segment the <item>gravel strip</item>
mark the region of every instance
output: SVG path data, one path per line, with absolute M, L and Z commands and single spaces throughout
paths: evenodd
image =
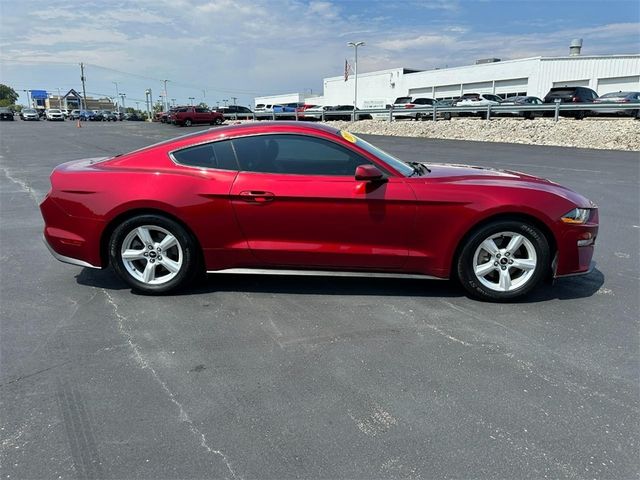
M 501 118 L 488 121 L 476 118 L 455 118 L 450 121 L 413 121 L 403 120 L 390 122 L 379 120 L 364 120 L 356 122 L 333 121 L 326 124 L 355 133 L 365 134 L 464 140 L 558 146 L 597 149 L 640 151 L 640 121 L 631 119 L 621 119 L 611 118 L 576 120 L 561 117 L 557 123 L 552 119 L 542 118 L 532 120 Z

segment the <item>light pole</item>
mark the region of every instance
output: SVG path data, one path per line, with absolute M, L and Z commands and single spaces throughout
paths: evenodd
M 224 103 L 224 107 L 227 107 L 228 99 L 224 99 L 222 100 Z
M 174 108 L 175 106 L 176 99 L 174 98 L 171 99 L 172 105 Z
M 125 103 L 125 99 L 126 95 L 125 93 L 121 93 L 119 94 L 122 100 L 122 107 L 126 112 Z
M 170 80 L 166 79 L 164 81 L 163 79 L 164 87 L 163 93 L 164 95 L 164 111 L 168 111 L 169 107 L 168 100 L 167 83 Z
M 193 102 L 195 99 L 195 97 L 188 97 L 188 98 L 190 101 L 190 106 L 193 106 Z
M 120 95 L 119 94 L 118 87 L 118 83 L 117 82 L 113 82 L 111 83 L 115 84 L 116 94 L 116 108 L 118 113 L 120 113 L 119 101 L 118 99 Z
M 358 72 L 358 46 L 364 46 L 366 42 L 360 41 L 357 42 L 348 42 L 347 46 L 353 46 L 355 50 L 355 64 L 354 68 L 355 72 L 354 77 L 354 103 L 353 120 L 355 121 L 356 117 L 357 101 L 357 94 Z

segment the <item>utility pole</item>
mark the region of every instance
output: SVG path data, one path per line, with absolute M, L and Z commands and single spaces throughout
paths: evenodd
M 224 99 L 222 100 L 224 103 L 224 107 L 227 107 L 228 99 Z
M 233 97 L 232 95 L 231 99 L 233 100 L 233 104 L 235 108 L 236 104 L 237 97 Z M 237 110 L 238 109 L 234 108 L 234 120 L 237 120 Z
M 61 93 L 60 88 L 57 88 L 58 92 L 58 105 L 59 109 L 62 109 L 62 104 Z
M 145 96 L 147 108 L 148 121 L 152 121 L 152 110 L 153 106 L 152 104 L 153 100 L 152 93 L 151 89 L 146 89 L 145 92 Z
M 168 81 L 170 80 L 166 79 L 164 81 L 163 79 L 164 87 L 164 104 L 163 102 L 164 107 L 164 111 L 168 111 L 169 109 L 168 99 L 167 84 Z
M 83 63 L 80 63 L 81 71 L 81 78 L 83 89 L 83 98 L 84 106 L 83 110 L 87 110 L 86 92 L 86 88 L 85 83 L 86 79 L 84 75 L 84 67 Z
M 172 105 L 174 108 L 175 106 L 176 99 L 174 98 L 171 99 Z
M 118 113 L 120 113 L 119 98 L 118 100 L 119 95 L 118 86 L 118 82 L 113 82 L 111 83 L 115 84 L 116 92 L 116 106 Z
M 125 105 L 125 101 L 126 93 L 121 93 L 120 96 L 122 100 L 122 108 L 126 111 Z

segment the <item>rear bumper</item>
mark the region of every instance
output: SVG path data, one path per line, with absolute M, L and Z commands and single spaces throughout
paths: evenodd
M 103 268 L 103 263 L 100 252 L 100 241 L 104 226 L 103 222 L 91 219 L 72 217 L 62 210 L 48 195 L 40 206 L 41 211 L 45 224 L 43 235 L 45 243 L 54 257 L 63 262 L 85 267 L 98 268 Z
M 97 269 L 101 269 L 100 266 L 93 265 L 83 260 L 78 259 L 70 257 L 60 254 L 54 250 L 47 240 L 45 235 L 43 233 L 43 241 L 53 257 L 62 262 L 82 267 L 85 267 Z

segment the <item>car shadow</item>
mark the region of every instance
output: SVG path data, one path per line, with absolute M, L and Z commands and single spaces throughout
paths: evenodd
M 215 292 L 274 293 L 320 295 L 402 296 L 413 297 L 462 297 L 467 295 L 457 282 L 447 281 L 394 278 L 385 278 L 277 275 L 245 274 L 211 274 L 187 288 L 172 295 L 176 296 L 199 295 Z M 559 279 L 552 284 L 544 283 L 528 295 L 508 303 L 525 304 L 543 302 L 551 300 L 567 300 L 591 297 L 601 288 L 605 280 L 604 274 L 596 268 L 589 275 Z M 77 284 L 112 290 L 131 290 L 127 284 L 120 280 L 112 269 L 98 270 L 85 268 L 76 276 Z

